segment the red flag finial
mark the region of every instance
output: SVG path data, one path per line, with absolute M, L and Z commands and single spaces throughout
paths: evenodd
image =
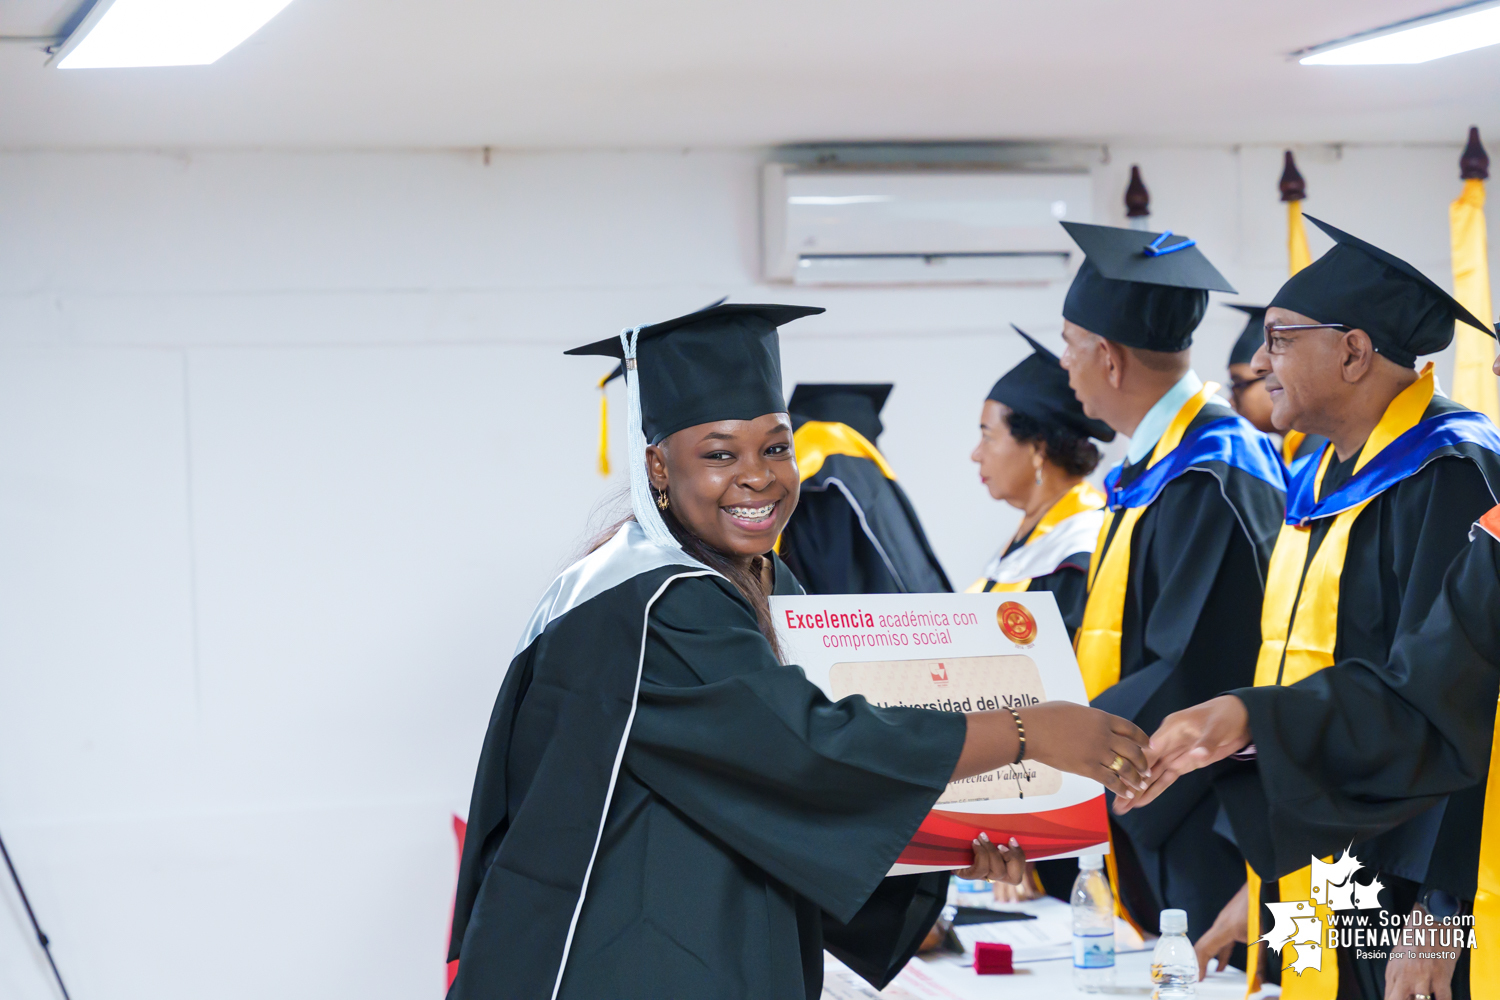
M 1282 202 L 1300 201 L 1306 198 L 1306 187 L 1305 180 L 1297 169 L 1292 151 L 1286 150 L 1284 157 L 1284 169 L 1279 182 L 1279 188 Z
M 1461 179 L 1467 180 L 1472 179 L 1486 180 L 1489 175 L 1489 158 L 1480 140 L 1478 127 L 1470 127 L 1467 143 L 1460 159 Z
M 1139 165 L 1132 165 L 1130 179 L 1125 195 L 1126 213 L 1128 218 L 1137 218 L 1149 216 L 1149 193 L 1142 180 Z

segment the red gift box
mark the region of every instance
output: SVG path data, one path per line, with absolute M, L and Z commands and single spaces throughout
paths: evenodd
M 1013 974 L 1012 950 L 1010 945 L 1001 943 L 977 942 L 975 946 L 974 968 L 977 974 Z

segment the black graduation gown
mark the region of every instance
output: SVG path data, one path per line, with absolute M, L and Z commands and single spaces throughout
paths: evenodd
M 1247 472 L 1218 461 L 1194 467 L 1171 481 L 1138 519 L 1131 541 L 1131 557 L 1122 626 L 1120 681 L 1094 698 L 1092 705 L 1129 719 L 1150 734 L 1166 715 L 1252 682 L 1260 636 L 1260 613 L 1269 556 L 1284 516 L 1284 493 Z M 1196 773 L 1183 778 L 1151 805 L 1111 819 L 1126 836 L 1116 838 L 1123 900 L 1141 925 L 1154 930 L 1157 916 L 1148 905 L 1186 909 L 1192 939 L 1202 934 L 1244 882 L 1243 861 L 1234 844 L 1214 830 L 1218 807 L 1208 774 Z M 1227 406 L 1211 400 L 1189 424 L 1188 434 L 1206 422 L 1232 415 Z M 1125 487 L 1148 467 L 1146 459 L 1123 469 L 1118 483 Z M 1108 544 L 1123 512 L 1112 515 Z M 1149 892 L 1135 882 L 1134 871 L 1146 880 Z
M 565 959 L 559 994 L 565 1000 L 662 1000 L 819 997 L 824 947 L 881 987 L 912 955 L 943 904 L 948 875 L 883 877 L 944 788 L 961 749 L 967 725 L 960 715 L 909 709 L 875 709 L 858 696 L 832 704 L 793 666 L 778 665 L 745 600 L 720 576 L 687 576 L 679 565 L 649 569 L 554 616 L 515 659 L 500 694 L 480 765 L 455 910 L 453 955 L 461 960 L 449 1000 L 548 1000 Z M 619 701 L 620 690 L 592 666 L 618 649 L 609 673 L 628 672 L 627 696 L 640 663 L 639 697 L 622 747 L 619 727 L 596 712 Z M 601 828 L 596 796 L 587 793 L 618 768 Z M 784 565 L 777 565 L 778 592 L 796 589 Z M 607 575 L 608 564 L 579 577 Z
M 1473 899 L 1484 782 L 1487 776 L 1500 671 L 1500 543 L 1481 530 L 1447 571 L 1430 612 L 1409 622 L 1394 641 L 1388 660 L 1346 658 L 1291 686 L 1249 688 L 1233 692 L 1247 705 L 1257 757 L 1249 762 L 1224 762 L 1216 779 L 1248 861 L 1266 878 L 1279 877 L 1307 864 L 1308 857 L 1326 855 L 1370 838 L 1430 809 L 1452 793 L 1478 791 L 1477 806 L 1464 823 L 1450 826 L 1455 810 L 1445 810 L 1440 844 L 1427 871 L 1428 884 L 1467 899 Z
M 1087 577 L 1092 553 L 1086 551 L 1070 554 L 1050 573 L 1031 578 L 1026 591 L 1047 591 L 1052 592 L 1071 640 L 1082 623 L 1087 601 Z M 1025 538 L 1011 544 L 1002 555 L 1002 559 L 1025 545 Z M 991 592 L 995 587 L 995 581 L 987 580 L 981 592 Z
M 1500 456 L 1466 443 L 1437 450 L 1423 468 L 1373 499 L 1352 525 L 1340 585 L 1335 665 L 1287 688 L 1263 687 L 1234 692 L 1248 705 L 1258 756 L 1251 783 L 1241 769 L 1231 785 L 1221 782 L 1224 801 L 1242 847 L 1257 872 L 1274 878 L 1305 866 L 1325 837 L 1317 828 L 1337 817 L 1309 807 L 1309 796 L 1322 795 L 1308 779 L 1336 776 L 1316 755 L 1331 751 L 1321 697 L 1344 698 L 1343 688 L 1371 684 L 1370 664 L 1387 665 L 1397 634 L 1418 629 L 1430 614 L 1450 565 L 1468 545 L 1469 527 L 1495 503 L 1487 479 L 1500 489 Z M 1361 861 L 1388 874 L 1421 882 L 1442 812 L 1429 810 L 1415 825 L 1394 833 L 1385 832 L 1393 825 L 1383 815 L 1357 831 L 1341 824 L 1335 847 L 1345 848 L 1354 833 Z M 1371 752 L 1384 761 L 1392 734 L 1383 726 L 1367 726 L 1356 716 L 1345 733 L 1351 753 Z M 1320 493 L 1325 496 L 1351 478 L 1357 455 L 1346 462 L 1331 462 Z M 1307 550 L 1311 559 L 1334 521 L 1331 517 L 1313 522 Z M 1460 406 L 1436 396 L 1423 418 Z M 1306 691 L 1307 695 L 1280 695 L 1279 690 Z M 1346 660 L 1358 666 L 1338 670 Z
M 1445 795 L 1455 789 L 1454 763 L 1469 767 L 1475 739 L 1482 740 L 1486 762 L 1490 733 L 1459 735 L 1455 718 L 1472 719 L 1476 706 L 1453 706 L 1453 692 L 1473 693 L 1475 657 L 1457 650 L 1451 669 L 1433 650 L 1467 643 L 1461 636 L 1436 635 L 1434 623 L 1447 615 L 1437 604 L 1448 569 L 1468 545 L 1469 527 L 1493 505 L 1500 488 L 1500 457 L 1476 444 L 1455 444 L 1435 450 L 1421 469 L 1373 499 L 1352 525 L 1341 575 L 1335 664 L 1289 687 L 1253 687 L 1233 692 L 1246 703 L 1258 756 L 1254 763 L 1221 765 L 1215 785 L 1243 854 L 1264 880 L 1277 878 L 1308 865 L 1309 857 L 1332 855 L 1350 847 L 1368 871 L 1379 872 L 1388 906 L 1408 908 L 1428 874 L 1442 830 L 1453 846 L 1462 843 L 1476 809 L 1482 809 L 1482 788 L 1457 798 L 1455 816 L 1446 819 Z M 1384 961 L 1357 961 L 1340 952 L 1341 966 L 1365 997 L 1381 995 Z M 1357 455 L 1329 465 L 1320 493 L 1325 497 L 1351 478 Z M 1312 525 L 1307 558 L 1311 559 L 1334 521 L 1324 517 Z M 1423 419 L 1463 407 L 1443 397 L 1434 397 Z M 1442 864 L 1438 883 L 1463 884 Z M 1476 709 L 1493 719 L 1494 698 Z
M 1031 591 L 1047 591 L 1052 592 L 1071 641 L 1082 623 L 1087 601 L 1087 578 L 1092 552 L 1071 553 L 1050 573 L 1031 578 L 1026 590 Z M 1079 869 L 1075 858 L 1038 861 L 1033 865 L 1046 894 L 1065 900 L 1070 899 L 1072 887 Z M 1024 546 L 1025 538 L 1012 543 L 1002 554 L 1002 558 Z M 987 579 L 980 592 L 991 592 L 997 583 Z
M 780 539 L 779 553 L 810 594 L 832 594 L 951 592 L 952 588 L 927 539 L 915 511 L 899 483 L 885 476 L 875 461 L 857 455 L 828 455 L 817 473 L 802 483 L 800 501 Z

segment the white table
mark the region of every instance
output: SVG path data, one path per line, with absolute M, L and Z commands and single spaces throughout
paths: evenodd
M 1031 998 L 1054 1000 L 1108 996 L 1149 998 L 1153 991 L 1150 975 L 1150 951 L 1118 954 L 1116 969 L 1116 985 L 1106 994 L 1090 994 L 1074 989 L 1071 959 L 1064 959 L 1018 963 L 1014 975 L 977 975 L 972 968 L 972 956 L 950 956 L 915 960 L 883 991 L 877 992 L 830 956 L 826 961 L 823 1000 L 1000 1000 Z M 1197 986 L 1200 1000 L 1239 1000 L 1245 995 L 1244 973 L 1229 970 L 1212 974 Z M 1261 996 L 1275 996 L 1275 986 Z

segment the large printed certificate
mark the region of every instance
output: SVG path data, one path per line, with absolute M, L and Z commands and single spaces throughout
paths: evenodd
M 860 694 L 873 705 L 917 707 L 941 711 L 965 712 L 1027 707 L 1051 699 L 1087 704 L 1082 677 L 1052 594 L 1044 591 L 965 594 L 859 595 L 771 597 L 771 608 L 785 655 L 834 700 Z M 1031 860 L 1107 852 L 1108 838 L 1103 787 L 1097 782 L 1029 760 L 951 783 L 901 856 L 891 874 L 968 867 L 972 862 L 972 841 L 983 830 L 998 844 L 1015 837 Z

